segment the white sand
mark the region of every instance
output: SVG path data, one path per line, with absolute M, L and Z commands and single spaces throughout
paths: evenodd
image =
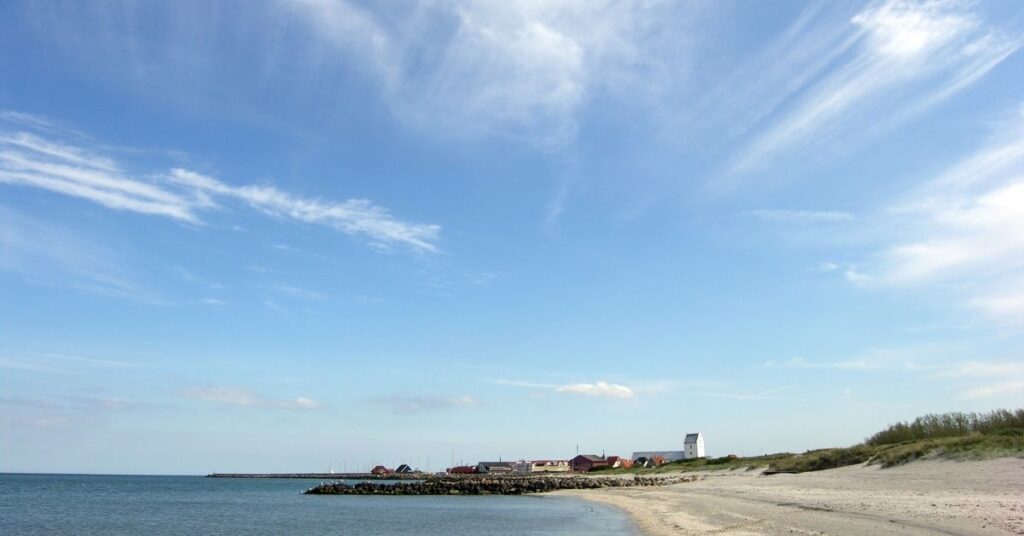
M 877 466 L 858 466 L 794 475 L 761 476 L 760 472 L 730 471 L 698 473 L 704 477 L 699 481 L 662 487 L 577 490 L 559 492 L 617 506 L 630 514 L 645 533 L 651 536 L 678 534 L 770 535 L 777 534 L 885 534 L 1024 535 L 1024 458 L 1005 458 L 985 461 L 920 461 L 889 469 L 881 469 Z

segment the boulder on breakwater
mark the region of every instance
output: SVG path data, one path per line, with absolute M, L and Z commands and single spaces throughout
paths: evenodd
M 438 477 L 412 483 L 385 484 L 372 482 L 360 482 L 352 485 L 342 482 L 327 482 L 306 490 L 304 494 L 323 495 L 515 495 L 547 492 L 566 489 L 592 489 L 614 487 L 658 486 L 693 481 L 696 477 L 594 477 L 513 477 L 478 478 Z

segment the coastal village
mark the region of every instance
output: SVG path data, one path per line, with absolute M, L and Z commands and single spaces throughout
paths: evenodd
M 570 459 L 554 459 L 503 461 L 481 461 L 473 465 L 460 465 L 447 468 L 444 473 L 450 475 L 467 475 L 478 474 L 501 475 L 532 475 L 550 473 L 584 473 L 618 468 L 645 467 L 654 467 L 670 462 L 707 457 L 704 436 L 698 432 L 685 434 L 681 450 L 635 451 L 630 457 L 615 455 L 578 454 Z M 422 472 L 404 463 L 393 469 L 379 464 L 370 471 L 377 476 L 396 476 L 417 474 Z

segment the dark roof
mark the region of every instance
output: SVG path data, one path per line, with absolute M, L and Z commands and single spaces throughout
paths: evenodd
M 582 458 L 595 462 L 601 462 L 608 461 L 603 457 L 595 455 L 579 455 L 574 459 L 578 458 Z
M 697 439 L 700 434 L 699 432 L 697 433 L 691 433 L 687 434 L 684 440 L 684 444 L 689 443 L 696 443 Z
M 488 467 L 512 467 L 514 462 L 479 462 L 478 465 Z

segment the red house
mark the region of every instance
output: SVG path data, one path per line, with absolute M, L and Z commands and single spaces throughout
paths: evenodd
M 385 467 L 381 465 L 377 465 L 371 470 L 371 474 L 376 475 L 386 475 L 393 474 L 394 470 Z
M 603 468 L 609 466 L 608 460 L 601 456 L 593 455 L 578 455 L 570 461 L 570 465 L 573 471 L 580 472 L 587 472 L 597 468 Z

